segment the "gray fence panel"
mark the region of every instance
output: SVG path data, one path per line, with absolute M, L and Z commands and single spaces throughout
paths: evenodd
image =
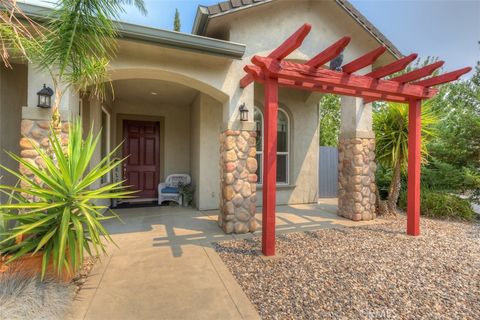
M 319 198 L 326 198 L 337 197 L 338 187 L 338 149 L 335 147 L 331 147 L 321 146 L 319 150 Z

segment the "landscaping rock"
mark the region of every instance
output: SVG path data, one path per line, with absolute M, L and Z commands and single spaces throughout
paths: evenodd
M 402 216 L 385 224 L 358 227 L 329 229 L 277 236 L 277 257 L 265 259 L 261 255 L 261 238 L 228 241 L 216 245 L 217 251 L 258 311 L 262 319 L 480 319 L 480 224 L 459 223 L 425 219 L 421 220 L 422 235 L 418 238 L 405 235 L 406 218 Z

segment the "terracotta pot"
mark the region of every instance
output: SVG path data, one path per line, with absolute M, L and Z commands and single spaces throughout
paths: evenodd
M 39 252 L 33 255 L 27 254 L 22 257 L 15 260 L 8 264 L 4 262 L 9 260 L 11 256 L 0 256 L 0 275 L 10 270 L 17 270 L 28 274 L 40 276 L 42 271 L 42 266 L 43 252 Z M 74 276 L 74 273 L 70 274 L 64 270 L 60 276 L 55 272 L 53 267 L 53 263 L 54 262 L 50 261 L 47 266 L 46 277 L 51 277 L 64 282 L 70 282 Z

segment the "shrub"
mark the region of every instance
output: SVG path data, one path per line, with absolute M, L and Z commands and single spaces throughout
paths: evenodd
M 22 272 L 16 271 L 8 271 L 0 277 L 0 318 L 13 320 L 28 319 L 63 319 L 65 314 L 70 306 L 74 291 L 74 286 L 49 279 L 42 281 L 37 277 Z
M 421 205 L 420 207 L 421 215 L 431 217 L 464 220 L 470 221 L 475 219 L 476 214 L 471 207 L 470 202 L 457 196 L 443 192 L 433 191 L 426 189 L 421 191 Z M 400 199 L 400 206 L 402 209 L 406 209 L 407 199 L 406 192 L 402 192 Z

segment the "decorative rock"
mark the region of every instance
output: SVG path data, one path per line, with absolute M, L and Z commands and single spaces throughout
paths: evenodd
M 233 183 L 234 181 L 234 177 L 232 173 L 227 173 L 225 176 L 225 183 L 229 185 Z
M 26 149 L 28 150 L 22 150 L 20 153 L 21 157 L 24 158 L 36 158 L 38 156 L 38 152 L 36 150 L 30 149 Z
M 257 225 L 256 221 L 255 219 L 251 219 L 249 222 L 249 231 L 253 233 L 254 232 L 256 231 Z
M 244 208 L 238 208 L 238 210 L 236 210 L 235 217 L 239 219 L 239 220 L 243 222 L 247 222 L 250 220 L 251 216 L 249 212 Z
M 34 122 L 31 120 L 22 120 L 21 123 L 21 135 L 23 136 L 27 136 L 30 131 L 34 125 Z
M 257 160 L 254 158 L 251 157 L 247 159 L 247 169 L 248 169 L 250 173 L 255 173 L 257 169 Z
M 232 149 L 232 150 L 227 151 L 225 154 L 225 161 L 229 162 L 233 162 L 237 160 L 237 156 L 235 150 Z
M 233 149 L 235 145 L 235 138 L 232 136 L 228 136 L 225 140 L 225 148 L 228 150 Z
M 248 233 L 249 231 L 249 229 L 246 223 L 243 223 L 239 221 L 236 221 L 234 225 L 234 229 L 235 233 L 239 234 Z
M 233 221 L 229 221 L 224 224 L 224 228 L 223 229 L 225 233 L 229 234 L 233 232 L 234 230 L 234 223 Z
M 246 183 L 244 183 L 240 191 L 242 196 L 245 198 L 249 197 L 250 196 L 252 192 L 251 193 L 251 188 L 250 184 Z
M 27 138 L 21 138 L 20 141 L 20 145 L 21 149 L 34 149 L 33 145 L 37 143 L 36 142 Z
M 40 120 L 41 121 L 36 121 L 37 126 L 43 129 L 49 130 L 50 128 L 50 123 L 51 125 L 50 121 Z
M 228 201 L 232 200 L 234 198 L 235 192 L 232 186 L 226 186 L 223 190 L 223 194 L 224 198 Z
M 225 203 L 225 213 L 228 215 L 233 215 L 235 211 L 234 210 L 234 204 L 230 201 L 229 201 Z

